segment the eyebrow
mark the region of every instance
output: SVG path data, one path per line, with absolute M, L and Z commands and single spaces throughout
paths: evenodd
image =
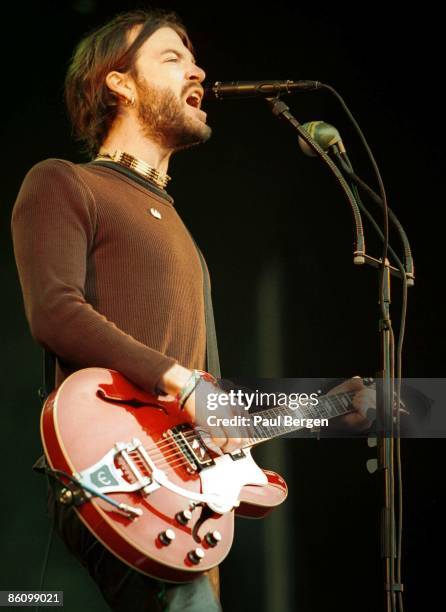
M 181 58 L 185 58 L 186 57 L 185 54 L 177 50 L 178 49 L 167 49 L 161 52 L 161 55 L 164 55 L 170 53 L 174 53 Z M 192 55 L 191 54 L 191 59 L 194 64 L 196 64 L 196 60 L 194 56 Z

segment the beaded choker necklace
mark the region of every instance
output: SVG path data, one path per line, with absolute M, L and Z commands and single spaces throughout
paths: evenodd
M 110 154 L 106 152 L 99 152 L 95 160 L 104 159 L 109 159 L 126 167 L 133 170 L 158 186 L 158 187 L 165 188 L 168 183 L 172 178 L 166 174 L 163 174 L 145 162 L 129 154 L 119 150 L 115 150 L 114 154 Z

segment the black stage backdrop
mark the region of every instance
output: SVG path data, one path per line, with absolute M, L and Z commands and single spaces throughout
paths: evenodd
M 224 376 L 346 377 L 354 374 L 373 375 L 379 362 L 376 272 L 352 266 L 352 231 L 350 211 L 335 183 L 320 162 L 301 155 L 293 130 L 273 117 L 263 100 L 240 100 L 206 105 L 214 137 L 204 146 L 177 155 L 171 165 L 172 191 L 177 207 L 206 255 L 212 276 L 216 320 Z M 172 3 L 164 6 L 178 10 L 187 25 L 208 80 L 315 79 L 331 84 L 343 95 L 363 129 L 382 170 L 390 203 L 401 219 L 412 242 L 418 282 L 410 294 L 404 364 L 404 376 L 444 377 L 442 289 L 443 285 L 442 222 L 444 162 L 441 48 L 444 36 L 439 15 L 425 3 L 395 14 L 375 3 L 360 3 L 349 12 L 315 3 L 275 2 L 265 9 L 254 3 Z M 118 12 L 138 6 L 131 2 L 80 0 L 63 2 L 9 3 L 3 15 L 2 55 L 3 141 L 2 216 L 4 245 L 2 261 L 2 359 L 3 465 L 1 589 L 37 589 L 47 535 L 44 482 L 31 472 L 31 464 L 40 451 L 38 388 L 41 374 L 41 354 L 28 333 L 11 245 L 9 225 L 11 209 L 24 175 L 33 164 L 49 156 L 83 161 L 72 141 L 62 102 L 62 81 L 72 50 L 82 34 Z M 364 440 L 287 440 L 256 453 L 260 464 L 283 472 L 291 488 L 288 502 L 263 522 L 237 520 L 234 548 L 221 567 L 222 599 L 224 610 L 381 611 L 382 587 L 379 546 L 380 476 L 367 474 L 364 463 L 372 454 Z M 406 611 L 413 612 L 440 602 L 444 491 L 442 440 L 413 440 L 402 445 L 405 485 L 405 559 Z M 64 590 L 66 611 L 107 609 L 87 575 L 55 540 L 44 587 Z M 363 148 L 336 100 L 319 91 L 286 99 L 300 122 L 322 119 L 339 127 L 358 173 L 375 185 Z M 401 294 L 396 280 L 393 284 L 392 320 L 397 329 Z M 369 238 L 370 249 L 378 254 L 376 242 Z

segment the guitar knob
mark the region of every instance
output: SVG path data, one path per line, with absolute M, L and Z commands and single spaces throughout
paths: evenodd
M 222 537 L 219 531 L 215 530 L 211 532 L 209 532 L 205 535 L 205 539 L 209 546 L 214 547 L 221 541 Z
M 204 558 L 205 554 L 203 550 L 199 547 L 198 547 L 188 553 L 188 557 L 191 562 L 196 565 L 200 563 L 200 561 Z
M 192 513 L 189 509 L 185 509 L 185 510 L 179 512 L 175 515 L 176 521 L 182 525 L 185 525 L 190 521 L 192 517 Z
M 175 539 L 175 532 L 171 529 L 167 529 L 164 531 L 159 533 L 158 537 L 161 543 L 167 546 Z

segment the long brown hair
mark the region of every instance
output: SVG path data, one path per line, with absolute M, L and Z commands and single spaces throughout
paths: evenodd
M 105 79 L 108 73 L 114 70 L 135 76 L 135 60 L 138 49 L 154 32 L 162 27 L 169 27 L 175 30 L 189 50 L 193 52 L 192 45 L 184 26 L 176 13 L 156 9 L 146 10 L 142 9 L 119 14 L 106 24 L 86 35 L 76 47 L 68 69 L 65 81 L 65 100 L 69 117 L 72 124 L 74 137 L 84 145 L 83 150 L 91 156 L 95 156 L 119 111 L 119 102 L 115 94 L 106 86 Z M 128 33 L 136 26 L 143 26 L 133 43 L 129 45 Z

